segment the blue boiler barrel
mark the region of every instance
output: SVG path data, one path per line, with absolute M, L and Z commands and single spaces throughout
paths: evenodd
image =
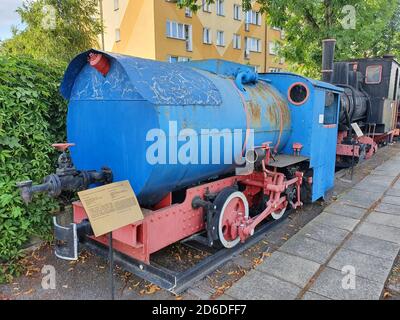
M 202 68 L 196 65 L 172 64 L 107 53 L 103 53 L 110 62 L 110 71 L 104 76 L 87 62 L 88 51 L 74 59 L 68 67 L 61 89 L 63 96 L 69 100 L 67 125 L 68 141 L 77 144 L 70 150 L 74 163 L 78 170 L 92 170 L 107 166 L 112 169 L 115 181 L 129 180 L 142 206 L 147 207 L 156 204 L 170 192 L 235 171 L 235 157 L 240 157 L 250 129 L 254 129 L 254 142 L 256 146 L 268 141 L 279 151 L 286 145 L 291 132 L 291 120 L 287 101 L 269 83 L 261 81 L 244 86 L 245 92 L 241 92 L 232 77 L 218 73 L 222 66 L 233 68 L 231 63 L 218 61 L 218 67 L 212 72 L 212 68 Z M 212 151 L 213 140 L 208 133 L 220 142 L 220 154 L 217 160 Z M 235 64 L 235 68 L 249 69 L 248 67 Z M 235 148 L 235 142 L 239 141 L 239 147 Z M 225 155 L 224 150 L 233 150 Z M 221 133 L 226 134 L 220 140 Z

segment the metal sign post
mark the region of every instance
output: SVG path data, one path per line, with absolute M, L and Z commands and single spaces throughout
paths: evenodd
M 78 193 L 80 199 L 89 219 L 91 227 L 96 237 L 104 235 L 108 235 L 109 249 L 109 276 L 111 295 L 111 299 L 115 300 L 114 265 L 113 231 L 142 220 L 144 217 L 133 190 L 128 181 L 121 181 L 123 182 L 113 183 L 100 187 L 83 191 Z
M 111 300 L 115 300 L 115 293 L 114 274 L 114 258 L 113 243 L 113 239 L 112 232 L 110 232 L 109 235 L 109 270 L 110 284 L 111 296 Z

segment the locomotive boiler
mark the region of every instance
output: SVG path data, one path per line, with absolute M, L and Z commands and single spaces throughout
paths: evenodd
M 84 170 L 99 168 L 106 164 L 112 169 L 115 181 L 129 180 L 142 206 L 151 207 L 173 192 L 215 176 L 220 176 L 234 171 L 235 162 L 240 158 L 250 138 L 249 129 L 253 129 L 254 145 L 259 146 L 268 141 L 278 153 L 287 143 L 291 130 L 291 119 L 288 105 L 280 93 L 270 84 L 257 80 L 258 75 L 249 67 L 238 72 L 234 80 L 196 68 L 123 56 L 110 61 L 109 76 L 105 80 L 103 75 L 86 62 L 86 56 L 74 61 L 68 69 L 62 91 L 63 96 L 70 101 L 68 113 L 68 139 L 76 144 L 71 153 L 75 165 Z M 212 152 L 212 144 L 219 135 L 233 145 L 228 151 L 223 143 Z M 189 139 L 196 144 L 186 159 L 179 159 Z M 249 108 L 247 114 L 242 102 L 247 96 L 249 100 Z M 86 63 L 78 74 L 74 74 L 77 64 Z M 220 62 L 210 62 L 211 67 L 220 68 Z M 235 68 L 234 64 L 224 63 L 223 68 Z M 204 146 L 208 141 L 211 147 Z
M 61 88 L 62 95 L 69 101 L 67 127 L 69 144 L 54 145 L 62 152 L 56 173 L 46 177 L 41 185 L 34 185 L 30 180 L 19 184 L 23 198 L 29 203 L 36 192 L 46 192 L 51 196 L 57 196 L 66 191 L 76 191 L 94 187 L 106 183 L 128 180 L 134 189 L 144 215 L 144 220 L 112 232 L 115 249 L 127 258 L 140 264 L 139 272 L 144 278 L 143 270 L 153 270 L 150 255 L 174 243 L 197 235 L 211 247 L 232 249 L 247 241 L 266 220 L 282 219 L 287 209 L 298 209 L 305 202 L 319 200 L 334 184 L 334 177 L 341 88 L 328 83 L 310 79 L 292 73 L 258 74 L 250 66 L 219 60 L 194 61 L 172 64 L 91 50 L 76 57 L 67 68 Z M 80 202 L 74 202 L 74 222 L 68 226 L 55 225 L 56 243 L 56 255 L 66 259 L 77 259 L 78 239 L 106 245 L 107 237 L 94 237 L 85 210 Z

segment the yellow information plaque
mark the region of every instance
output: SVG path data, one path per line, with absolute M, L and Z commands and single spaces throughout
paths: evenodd
M 96 237 L 103 235 L 133 223 L 143 220 L 144 217 L 136 197 L 129 181 L 123 181 L 80 192 L 77 193 L 89 218 L 93 230 Z

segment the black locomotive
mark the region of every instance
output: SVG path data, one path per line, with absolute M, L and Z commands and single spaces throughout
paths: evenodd
M 337 167 L 348 167 L 363 159 L 369 159 L 376 152 L 379 145 L 385 145 L 393 141 L 393 139 L 399 136 L 400 120 L 399 108 L 400 94 L 400 65 L 393 55 L 386 55 L 382 57 L 372 58 L 353 59 L 348 61 L 334 62 L 334 56 L 335 40 L 325 40 L 324 45 L 323 74 L 323 80 L 343 88 L 344 92 L 341 96 L 341 104 L 337 152 Z

